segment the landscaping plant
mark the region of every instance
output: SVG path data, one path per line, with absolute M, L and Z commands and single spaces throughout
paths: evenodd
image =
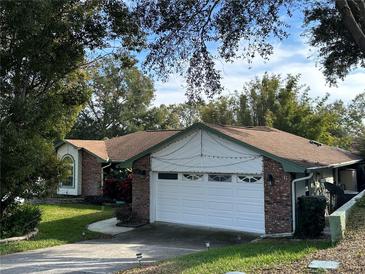
M 296 232 L 297 236 L 304 237 L 314 238 L 319 236 L 322 232 L 325 226 L 325 220 L 326 198 L 323 196 L 302 196 L 298 198 L 298 226 Z
M 122 201 L 128 204 L 131 203 L 132 199 L 132 176 L 130 173 L 126 178 L 122 179 L 118 179 L 114 178 L 104 180 L 104 184 L 103 195 L 111 199 L 118 201 Z
M 18 236 L 22 236 L 34 230 L 39 224 L 41 220 L 41 211 L 37 206 L 28 204 L 18 205 L 20 204 L 15 204 L 8 208 L 6 212 L 0 221 L 0 238 L 6 238 Z
M 126 204 L 119 207 L 118 206 L 115 210 L 115 215 L 117 219 L 118 220 L 122 223 L 126 223 L 130 221 L 132 217 L 132 209 L 130 205 Z

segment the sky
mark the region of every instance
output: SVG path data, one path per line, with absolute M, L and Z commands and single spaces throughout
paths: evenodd
M 226 63 L 221 60 L 216 60 L 217 67 L 222 73 L 224 90 L 222 94 L 229 94 L 235 91 L 242 91 L 244 84 L 258 76 L 262 76 L 265 72 L 285 75 L 289 73 L 294 74 L 301 73 L 301 83 L 310 86 L 309 96 L 313 97 L 322 96 L 329 92 L 330 96 L 329 101 L 340 99 L 347 103 L 349 102 L 358 94 L 365 91 L 365 69 L 357 69 L 353 71 L 346 77 L 344 81 L 339 80 L 336 87 L 331 87 L 327 84 L 318 64 L 316 62 L 316 49 L 309 46 L 305 37 L 301 36 L 303 30 L 302 26 L 303 18 L 298 14 L 286 20 L 291 26 L 289 30 L 290 37 L 286 40 L 280 42 L 276 41 L 272 41 L 274 46 L 274 52 L 269 61 L 265 61 L 257 57 L 250 66 L 246 61 L 239 59 L 232 63 Z M 185 92 L 185 79 L 178 75 L 170 75 L 168 81 L 163 82 L 155 80 L 156 97 L 153 105 L 181 103 L 186 101 Z M 140 57 L 141 62 L 144 57 Z

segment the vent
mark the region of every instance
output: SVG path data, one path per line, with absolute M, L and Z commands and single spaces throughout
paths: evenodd
M 321 143 L 314 140 L 310 140 L 309 143 L 315 145 L 319 147 L 323 145 Z

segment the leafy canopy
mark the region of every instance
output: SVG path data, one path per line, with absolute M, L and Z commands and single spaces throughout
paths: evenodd
M 88 101 L 85 108 L 80 112 L 74 127 L 68 136 L 71 138 L 92 139 L 101 139 L 107 137 L 109 138 L 129 133 L 137 130 L 144 129 L 145 118 L 154 95 L 154 89 L 152 81 L 146 76 L 141 73 L 135 66 L 125 68 L 122 62 L 109 57 L 97 62 L 87 70 L 89 75 L 88 87 L 92 92 L 92 96 Z
M 254 57 L 259 56 L 267 60 L 273 52 L 273 43 L 277 40 L 284 40 L 288 35 L 289 25 L 285 19 L 295 13 L 302 12 L 305 16 L 305 28 L 311 44 L 319 49 L 318 57 L 328 82 L 334 84 L 338 78 L 342 79 L 353 69 L 357 67 L 365 67 L 365 0 L 323 0 L 313 1 L 285 0 L 264 0 L 260 1 L 244 0 L 201 0 L 193 1 L 137 0 L 135 7 L 141 26 L 151 38 L 148 44 L 148 54 L 145 61 L 146 68 L 154 70 L 160 77 L 166 77 L 169 73 L 178 72 L 187 76 L 187 94 L 189 99 L 201 99 L 203 93 L 210 98 L 222 91 L 221 78 L 221 73 L 216 67 L 215 62 L 218 58 L 229 63 L 236 58 L 245 58 L 250 62 Z
M 57 159 L 54 152 L 53 143 L 57 138 L 61 138 L 70 130 L 79 111 L 91 94 L 86 84 L 87 76 L 84 71 L 86 51 L 90 51 L 107 46 L 108 41 L 116 37 L 121 41 L 119 52 L 121 56 L 127 50 L 140 48 L 144 44 L 143 34 L 139 30 L 133 15 L 123 2 L 110 0 L 94 1 L 90 0 L 84 1 L 69 0 L 51 1 L 14 1 L 0 1 L 0 61 L 0 133 L 1 167 L 0 212 L 2 217 L 8 206 L 14 203 L 16 197 L 30 198 L 53 190 L 63 172 L 62 166 Z

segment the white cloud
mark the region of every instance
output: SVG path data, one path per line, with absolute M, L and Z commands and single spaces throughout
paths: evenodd
M 223 79 L 222 83 L 225 89 L 224 93 L 228 94 L 236 90 L 241 91 L 244 83 L 254 79 L 256 76 L 260 76 L 266 72 L 280 74 L 284 76 L 289 73 L 294 74 L 302 74 L 302 83 L 307 84 L 310 88 L 309 96 L 323 96 L 329 92 L 331 101 L 338 99 L 348 102 L 365 89 L 365 71 L 361 69 L 356 70 L 347 76 L 344 81 L 339 80 L 337 88 L 328 86 L 322 73 L 316 65 L 314 60 L 307 57 L 314 54 L 315 50 L 304 44 L 303 40 L 299 40 L 299 43 L 289 44 L 282 43 L 275 45 L 274 52 L 269 61 L 266 62 L 259 58 L 255 58 L 250 66 L 244 59 L 239 59 L 232 63 L 225 63 L 221 60 L 216 60 L 217 67 L 222 71 Z M 155 105 L 163 104 L 177 103 L 185 101 L 185 80 L 180 76 L 173 75 L 166 83 L 156 82 L 156 96 Z
M 154 105 L 157 106 L 163 104 L 171 104 L 180 103 L 186 101 L 185 92 L 185 80 L 183 77 L 176 75 L 171 75 L 168 80 L 169 81 L 163 82 L 159 81 L 155 83 L 156 95 L 156 97 L 154 101 Z

